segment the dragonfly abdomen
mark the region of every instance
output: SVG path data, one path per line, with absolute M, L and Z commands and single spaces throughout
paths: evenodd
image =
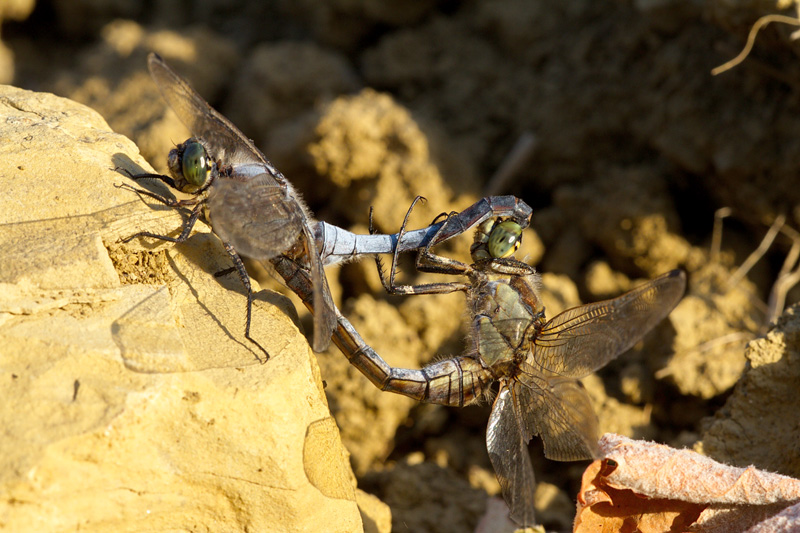
M 474 402 L 485 396 L 495 376 L 476 359 L 469 357 L 460 357 L 443 360 L 429 365 L 420 370 L 392 367 L 364 341 L 350 323 L 339 314 L 337 328 L 333 336 L 333 341 L 345 355 L 351 364 L 360 371 L 379 389 L 404 395 L 422 402 L 433 403 L 460 407 Z
M 487 368 L 474 358 L 462 356 L 439 361 L 425 367 L 420 371 L 428 378 L 426 395 L 421 401 L 459 407 L 474 403 L 487 396 L 491 384 L 496 380 L 496 376 Z

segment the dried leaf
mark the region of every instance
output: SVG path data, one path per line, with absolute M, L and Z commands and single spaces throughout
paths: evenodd
M 599 460 L 592 463 L 584 473 L 581 491 L 578 498 L 578 511 L 574 527 L 574 532 L 599 532 L 606 533 L 630 531 L 653 532 L 682 532 L 697 519 L 705 506 L 668 499 L 649 499 L 629 489 L 617 488 L 608 483 L 606 477 L 615 467 L 607 460 Z
M 595 461 L 584 473 L 574 531 L 605 531 L 680 532 L 690 530 L 696 532 L 739 531 L 752 527 L 753 532 L 789 531 L 778 527 L 800 527 L 800 519 L 787 508 L 800 501 L 800 480 L 757 470 L 753 467 L 739 468 L 723 465 L 689 450 L 676 450 L 663 445 L 635 440 L 607 433 L 600 441 L 600 448 L 606 459 Z M 773 525 L 768 525 L 774 520 L 779 520 Z

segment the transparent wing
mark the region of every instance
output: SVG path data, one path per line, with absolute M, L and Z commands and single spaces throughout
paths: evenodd
M 534 523 L 533 509 L 535 482 L 527 445 L 531 437 L 538 434 L 542 439 L 546 457 L 553 460 L 568 461 L 597 458 L 600 454 L 597 442 L 597 422 L 587 394 L 580 383 L 574 380 L 557 377 L 546 379 L 531 373 L 533 369 L 523 364 L 523 373 L 508 385 L 503 384 L 493 406 L 486 434 L 487 449 L 505 500 L 511 510 L 511 515 L 514 520 L 526 526 Z
M 511 518 L 523 526 L 534 526 L 534 508 L 535 478 L 527 446 L 530 436 L 526 434 L 519 412 L 519 405 L 512 389 L 502 385 L 499 393 L 494 402 L 486 433 L 487 450 L 501 488 L 503 496 L 511 511 Z
M 303 229 L 312 278 L 314 331 L 313 346 L 314 351 L 319 352 L 326 350 L 330 344 L 333 331 L 337 325 L 337 320 L 335 308 L 319 254 L 311 230 L 304 224 Z
M 240 253 L 254 259 L 265 260 L 284 252 L 297 241 L 301 233 L 303 224 L 303 215 L 295 202 L 287 201 L 286 189 L 273 185 L 268 174 L 263 174 L 246 181 L 219 179 L 214 183 L 208 202 L 210 220 L 214 230 L 224 242 L 230 243 Z
M 231 244 L 239 253 L 258 260 L 269 260 L 286 251 L 301 238 L 305 249 L 303 255 L 311 274 L 312 284 L 292 287 L 304 301 L 312 302 L 314 322 L 314 332 L 313 349 L 318 352 L 323 351 L 329 346 L 333 330 L 336 325 L 336 313 L 321 261 L 311 232 L 306 223 L 304 215 L 295 202 L 286 202 L 286 189 L 271 185 L 265 174 L 246 181 L 223 179 L 214 184 L 209 200 L 209 209 L 212 226 L 222 240 Z
M 617 298 L 582 306 L 568 310 L 556 316 L 547 323 L 536 338 L 529 363 L 539 369 L 566 377 L 581 378 L 602 367 L 621 353 L 632 347 L 673 309 L 684 293 L 686 281 L 685 272 L 678 270 L 673 270 Z
M 275 181 L 274 185 L 282 185 L 286 182 L 282 175 L 242 132 L 226 118 L 215 110 L 181 77 L 170 68 L 158 54 L 152 53 L 148 56 L 148 68 L 163 97 L 194 136 L 200 138 L 205 144 L 210 156 L 227 164 L 257 163 L 263 166 L 269 177 Z
M 543 441 L 545 456 L 550 459 L 561 461 L 571 461 L 595 458 L 600 454 L 597 445 L 598 435 L 597 420 L 587 393 L 579 381 L 558 376 L 545 377 L 536 374 L 535 369 L 524 363 L 516 381 L 512 384 L 525 437 L 529 439 L 533 435 L 539 435 Z

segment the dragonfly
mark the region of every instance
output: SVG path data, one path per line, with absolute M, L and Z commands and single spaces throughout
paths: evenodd
M 401 252 L 440 243 L 466 231 L 492 217 L 510 217 L 524 227 L 529 224 L 532 211 L 528 205 L 513 196 L 485 197 L 455 216 L 425 228 L 404 234 L 401 240 L 398 235 L 358 235 L 325 222 L 315 222 L 300 195 L 283 175 L 251 141 L 225 117 L 213 108 L 156 53 L 148 55 L 148 69 L 163 98 L 192 133 L 192 137 L 176 146 L 168 155 L 169 176 L 151 173 L 135 174 L 119 168 L 134 180 L 157 179 L 174 189 L 190 195 L 189 199 L 179 199 L 125 184 L 119 186 L 154 199 L 170 207 L 190 210 L 177 237 L 143 231 L 121 240 L 125 243 L 135 238 L 146 237 L 177 243 L 187 240 L 195 224 L 201 217 L 209 223 L 233 261 L 233 267 L 218 274 L 236 271 L 246 292 L 245 337 L 269 359 L 268 351 L 250 335 L 253 293 L 250 280 L 240 254 L 257 260 L 283 264 L 279 272 L 291 288 L 298 270 L 305 270 L 310 276 L 311 284 L 301 283 L 303 301 L 312 310 L 314 320 L 313 349 L 319 353 L 328 347 L 337 322 L 337 313 L 322 266 L 350 260 L 368 254 Z
M 514 220 L 498 218 L 479 223 L 471 249 L 472 265 L 433 254 L 429 245 L 419 249 L 416 268 L 423 271 L 467 276 L 467 281 L 402 286 L 394 283 L 398 253 L 394 253 L 388 281 L 378 265 L 385 288 L 395 294 L 431 294 L 461 291 L 467 293 L 470 327 L 468 346 L 463 355 L 438 361 L 419 369 L 393 368 L 365 342 L 345 317 L 337 312 L 337 327 L 332 339 L 350 362 L 381 390 L 399 393 L 419 401 L 461 407 L 491 396 L 492 384 L 499 383 L 486 430 L 487 451 L 514 521 L 526 526 L 534 524 L 533 508 L 535 479 L 527 445 L 535 434 L 543 440 L 545 457 L 563 462 L 599 458 L 597 419 L 589 398 L 579 379 L 597 370 L 633 346 L 670 313 L 685 292 L 686 276 L 682 270 L 672 270 L 618 297 L 569 309 L 548 320 L 539 296 L 541 278 L 533 267 L 513 258 L 523 230 Z M 311 291 L 307 272 L 301 272 L 295 290 L 299 293 Z

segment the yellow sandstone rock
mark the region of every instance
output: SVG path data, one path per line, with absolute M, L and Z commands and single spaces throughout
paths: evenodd
M 117 240 L 139 231 L 172 232 L 180 226 L 180 215 L 113 186 L 129 180 L 113 168 L 119 165 L 133 172 L 151 170 L 130 140 L 112 132 L 97 113 L 64 98 L 0 86 L 0 184 L 0 428 L 0 530 L 162 531 L 166 530 L 263 531 L 362 531 L 354 478 L 325 398 L 316 362 L 285 298 L 262 290 L 255 298 L 252 334 L 273 356 L 267 364 L 258 364 L 252 345 L 244 338 L 245 296 L 236 276 L 212 276 L 230 265 L 219 241 L 204 225 L 185 244 L 176 246 L 144 238 L 121 246 Z M 370 511 L 374 517 L 384 516 L 379 504 Z

